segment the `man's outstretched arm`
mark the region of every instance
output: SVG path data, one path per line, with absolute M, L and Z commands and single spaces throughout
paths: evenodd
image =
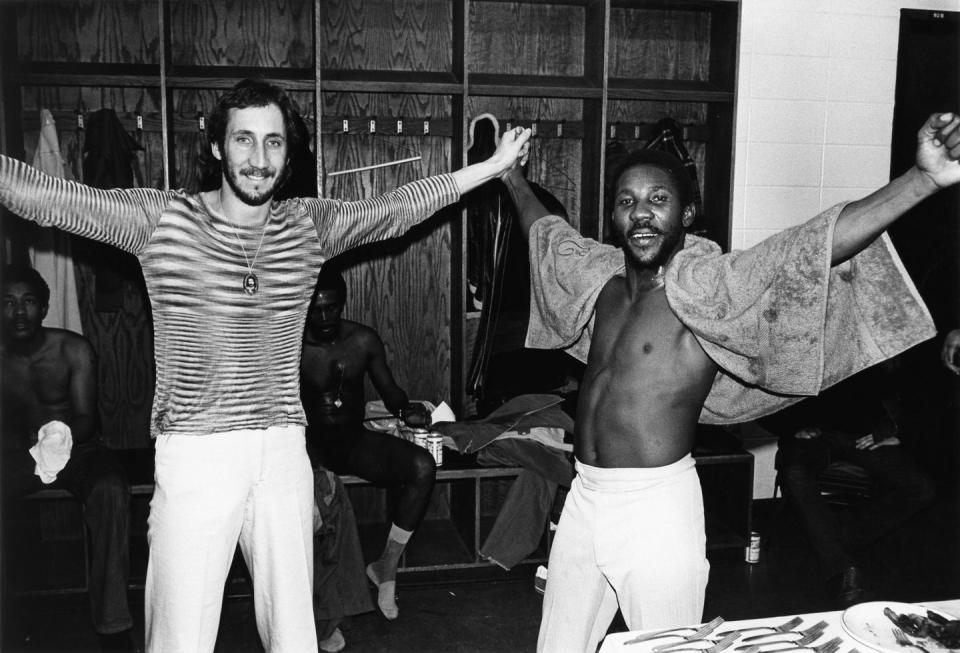
M 835 226 L 831 262 L 835 264 L 842 262 L 857 254 L 889 227 L 894 221 L 923 200 L 942 189 L 960 182 L 960 117 L 955 112 L 931 115 L 918 133 L 915 165 L 883 187 L 865 197 L 846 206 L 838 218 Z
M 520 169 L 520 165 L 515 165 L 501 178 L 505 185 L 517 210 L 518 218 L 523 236 L 527 240 L 531 226 L 537 220 L 551 214 L 543 205 L 532 189 Z

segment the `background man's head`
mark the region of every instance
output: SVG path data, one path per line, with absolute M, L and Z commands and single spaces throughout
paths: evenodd
M 296 151 L 302 132 L 298 127 L 298 113 L 292 101 L 283 89 L 262 80 L 247 79 L 240 82 L 220 97 L 216 106 L 209 119 L 207 129 L 214 159 L 218 159 L 222 175 L 238 197 L 250 204 L 261 204 L 269 200 L 290 176 L 290 154 Z M 247 160 L 231 161 L 232 142 L 227 141 L 230 137 L 231 120 L 238 118 L 238 112 L 258 108 L 257 117 L 269 118 L 275 115 L 272 111 L 279 111 L 278 134 L 283 146 L 283 156 L 277 162 L 258 162 L 258 169 Z M 269 177 L 275 175 L 275 180 L 266 192 L 251 192 L 239 184 L 243 174 L 258 172 Z M 277 145 L 271 140 L 270 146 Z
M 329 266 L 323 266 L 320 271 L 307 322 L 308 326 L 315 336 L 324 337 L 330 337 L 336 334 L 339 328 L 342 312 L 347 296 L 347 291 L 345 281 L 339 271 Z
M 3 268 L 2 287 L 3 309 L 3 339 L 9 341 L 22 341 L 29 340 L 37 335 L 42 327 L 42 322 L 48 312 L 50 292 L 48 284 L 36 270 L 27 266 L 7 266 Z

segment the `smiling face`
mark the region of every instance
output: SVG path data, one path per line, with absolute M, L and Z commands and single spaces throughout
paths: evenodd
M 691 204 L 684 205 L 674 179 L 669 173 L 658 166 L 650 164 L 640 164 L 627 169 L 619 176 L 613 203 L 612 222 L 615 232 L 620 239 L 628 262 L 642 268 L 657 268 L 665 265 L 682 246 L 685 230 L 694 220 L 694 210 Z
M 221 163 L 223 178 L 235 196 L 248 205 L 257 206 L 267 203 L 278 189 L 287 165 L 288 148 L 282 111 L 275 104 L 259 107 L 250 107 L 230 110 L 222 148 L 216 143 L 211 144 L 213 154 Z
M 41 332 L 42 322 L 47 313 L 48 307 L 43 301 L 40 292 L 31 284 L 20 280 L 3 284 L 3 336 L 6 341 L 24 343 L 30 341 Z

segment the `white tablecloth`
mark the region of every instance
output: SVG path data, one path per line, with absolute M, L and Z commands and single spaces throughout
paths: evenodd
M 853 647 L 863 652 L 869 649 L 861 642 L 857 641 L 846 632 L 841 623 L 842 610 L 832 612 L 812 613 L 797 615 L 786 615 L 775 617 L 727 622 L 718 628 L 717 632 L 755 626 L 776 625 L 784 622 L 792 616 L 801 616 L 804 622 L 797 628 L 802 629 L 822 620 L 827 622 L 828 626 L 814 644 L 818 644 L 839 636 L 844 640 L 838 653 L 848 653 Z M 645 632 L 639 630 L 612 634 L 606 637 L 600 649 L 600 653 L 651 653 L 654 647 L 665 644 L 671 640 L 662 639 L 625 645 L 625 642 Z M 960 616 L 960 599 L 955 600 L 923 602 L 913 604 L 921 608 L 930 608 L 942 611 L 951 615 Z M 736 642 L 729 648 L 722 653 L 728 653 L 741 643 Z M 919 653 L 917 649 L 909 649 L 905 652 Z

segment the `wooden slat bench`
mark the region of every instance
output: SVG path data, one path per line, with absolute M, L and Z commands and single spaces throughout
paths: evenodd
M 449 519 L 421 526 L 401 564 L 400 573 L 478 568 L 491 566 L 478 553 L 493 516 L 485 513 L 483 500 L 486 484 L 510 481 L 522 470 L 518 467 L 486 467 L 477 465 L 475 456 L 461 456 L 447 449 L 443 466 L 438 468 L 435 495 L 447 492 L 443 499 L 449 503 Z M 753 474 L 753 456 L 745 451 L 722 452 L 694 451 L 704 493 L 709 550 L 730 549 L 742 552 L 749 540 Z M 132 499 L 142 501 L 149 500 L 153 491 L 153 449 L 117 450 L 130 479 Z M 65 490 L 44 489 L 26 497 L 27 501 L 49 501 L 74 500 Z M 527 562 L 542 563 L 548 554 L 551 535 L 545 524 L 544 544 Z M 371 488 L 371 484 L 357 476 L 345 475 L 340 478 L 348 489 Z M 374 546 L 382 548 L 382 536 L 389 524 L 371 529 L 376 532 Z M 57 593 L 86 591 L 86 586 L 53 590 Z M 443 538 L 444 546 L 425 546 L 431 538 Z M 133 580 L 132 587 L 140 588 L 143 584 Z M 423 546 L 417 547 L 418 537 Z M 42 590 L 34 593 L 53 593 Z M 364 524 L 360 524 L 363 538 Z

